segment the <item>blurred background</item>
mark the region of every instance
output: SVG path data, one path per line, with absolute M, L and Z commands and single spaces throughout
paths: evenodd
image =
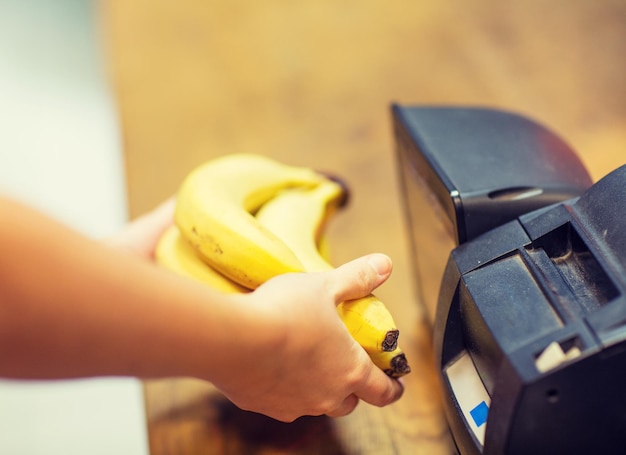
M 620 0 L 509 0 L 387 0 L 245 1 L 181 0 L 177 1 L 65 0 L 47 4 L 42 0 L 0 0 L 0 87 L 3 122 L 0 155 L 0 175 L 4 187 L 20 188 L 21 194 L 91 235 L 105 235 L 125 220 L 151 208 L 175 192 L 182 178 L 196 165 L 215 156 L 235 152 L 263 153 L 289 163 L 330 170 L 344 177 L 352 188 L 352 204 L 329 225 L 329 238 L 336 264 L 374 250 L 386 252 L 394 258 L 394 276 L 378 293 L 395 313 L 414 371 L 407 379 L 407 395 L 398 403 L 382 410 L 360 406 L 354 414 L 325 426 L 298 427 L 297 436 L 326 435 L 309 439 L 309 453 L 384 453 L 449 453 L 447 434 L 436 393 L 436 379 L 430 365 L 428 333 L 421 326 L 422 313 L 416 301 L 401 205 L 389 108 L 391 103 L 416 104 L 477 105 L 522 113 L 550 127 L 577 151 L 596 180 L 626 161 L 626 95 L 621 58 L 626 50 L 626 3 Z M 225 447 L 244 447 L 240 424 L 268 428 L 268 421 L 225 418 L 208 399 L 213 393 L 197 382 L 168 380 L 143 383 L 151 453 L 189 453 L 219 442 Z M 254 433 L 254 446 L 276 447 L 276 442 Z M 65 203 L 54 210 L 53 193 Z M 325 437 L 334 450 L 323 450 Z M 240 431 L 223 431 L 230 423 Z
M 397 0 L 233 1 L 182 0 L 171 2 L 107 0 L 101 3 L 107 55 L 117 101 L 124 147 L 130 217 L 139 214 L 173 193 L 191 168 L 212 157 L 235 152 L 261 153 L 289 163 L 327 169 L 345 178 L 352 190 L 352 203 L 329 224 L 329 239 L 333 260 L 337 264 L 375 250 L 388 253 L 394 259 L 394 274 L 377 293 L 391 309 L 401 331 L 400 341 L 414 370 L 406 379 L 406 394 L 400 402 L 381 410 L 363 405 L 346 418 L 285 428 L 214 403 L 214 396 L 204 385 L 186 381 L 152 381 L 145 384 L 150 446 L 155 455 L 172 451 L 187 453 L 221 447 L 232 453 L 393 453 L 450 453 L 445 422 L 442 416 L 432 364 L 429 330 L 422 325 L 422 311 L 417 303 L 398 184 L 390 111 L 390 103 L 415 104 L 476 105 L 514 111 L 543 123 L 566 140 L 579 154 L 596 180 L 626 161 L 626 94 L 621 56 L 626 52 L 626 3 L 621 0 L 463 0 Z
M 107 75 L 95 4 L 86 0 L 0 0 L 0 191 L 31 205 L 91 237 L 100 238 L 113 234 L 127 221 L 126 187 L 118 116 Z M 0 453 L 20 455 L 54 454 L 77 455 L 148 454 L 142 384 L 135 378 L 104 379 L 45 382 L 0 381 Z
M 477 104 L 519 111 L 551 126 L 582 153 L 611 154 L 622 150 L 596 146 L 595 137 L 625 138 L 620 125 L 626 109 L 620 61 L 626 38 L 623 2 L 618 0 L 512 1 L 473 0 L 461 3 L 454 1 L 354 0 L 293 2 L 287 0 L 214 2 L 191 0 L 127 5 L 117 0 L 108 0 L 104 17 L 128 153 L 131 211 L 141 211 L 172 192 L 191 162 L 198 162 L 213 154 L 242 151 L 258 151 L 305 164 L 318 165 L 337 155 L 348 162 L 349 176 L 358 175 L 355 185 L 364 186 L 370 182 L 362 176 L 362 161 L 390 154 L 391 146 L 388 109 L 390 102 L 429 104 Z M 154 189 L 153 193 L 133 191 L 135 186 Z M 609 169 L 592 169 L 597 177 Z M 142 161 L 149 152 L 150 164 Z M 142 166 L 133 166 L 135 158 Z

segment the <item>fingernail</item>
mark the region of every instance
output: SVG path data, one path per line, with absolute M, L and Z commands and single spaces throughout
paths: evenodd
M 368 262 L 376 271 L 379 277 L 384 278 L 388 276 L 391 271 L 392 267 L 392 263 L 390 259 L 386 256 L 382 254 L 374 254 L 369 257 Z

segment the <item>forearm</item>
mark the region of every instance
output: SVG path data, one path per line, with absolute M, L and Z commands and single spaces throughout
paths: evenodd
M 238 406 L 287 421 L 303 415 L 343 415 L 351 411 L 360 399 L 381 406 L 394 402 L 403 393 L 401 384 L 385 375 L 351 336 L 337 314 L 336 304 L 368 295 L 390 275 L 391 262 L 380 254 L 359 258 L 332 271 L 307 274 L 285 274 L 270 280 L 254 292 L 243 294 L 218 294 L 205 286 L 162 269 L 146 258 L 146 249 L 112 247 L 90 240 L 35 212 L 0 198 L 0 368 L 0 377 L 27 378 L 64 378 L 113 375 L 145 377 L 191 376 L 211 381 Z M 128 251 L 140 252 L 144 257 L 133 255 Z
M 103 375 L 167 376 L 178 375 L 211 376 L 211 365 L 220 365 L 227 353 L 210 347 L 228 345 L 228 341 L 245 343 L 247 314 L 233 298 L 215 294 L 201 286 L 173 275 L 148 262 L 83 237 L 40 215 L 8 201 L 0 200 L 0 265 L 0 376 L 11 377 L 49 378 Z

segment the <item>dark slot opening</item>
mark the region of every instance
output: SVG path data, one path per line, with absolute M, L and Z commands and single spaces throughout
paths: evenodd
M 533 249 L 542 248 L 556 267 L 565 282 L 570 288 L 578 301 L 587 312 L 592 312 L 617 297 L 619 293 L 616 287 L 584 241 L 569 222 L 541 237 L 534 242 Z
M 492 191 L 487 195 L 491 199 L 496 199 L 508 201 L 513 201 L 525 199 L 538 196 L 543 194 L 543 189 L 535 187 L 513 187 Z

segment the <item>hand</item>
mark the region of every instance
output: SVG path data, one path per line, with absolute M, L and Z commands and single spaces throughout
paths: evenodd
M 162 203 L 153 210 L 135 219 L 112 237 L 106 240 L 106 243 L 112 246 L 138 255 L 144 258 L 152 260 L 154 256 L 154 250 L 161 235 L 173 222 L 175 203 L 175 199 L 172 197 Z
M 244 304 L 252 306 L 259 316 L 259 343 L 248 360 L 236 359 L 236 371 L 230 371 L 217 385 L 238 407 L 262 413 L 283 421 L 291 421 L 302 415 L 318 415 L 343 416 L 353 411 L 360 399 L 377 406 L 384 406 L 397 400 L 403 392 L 402 384 L 386 375 L 372 363 L 368 355 L 354 340 L 337 314 L 335 307 L 340 302 L 368 295 L 388 278 L 391 272 L 391 261 L 385 255 L 373 254 L 353 261 L 328 272 L 281 275 L 269 281 L 252 293 L 240 298 L 250 300 Z M 271 347 L 264 346 L 262 333 L 270 329 L 276 336 Z

